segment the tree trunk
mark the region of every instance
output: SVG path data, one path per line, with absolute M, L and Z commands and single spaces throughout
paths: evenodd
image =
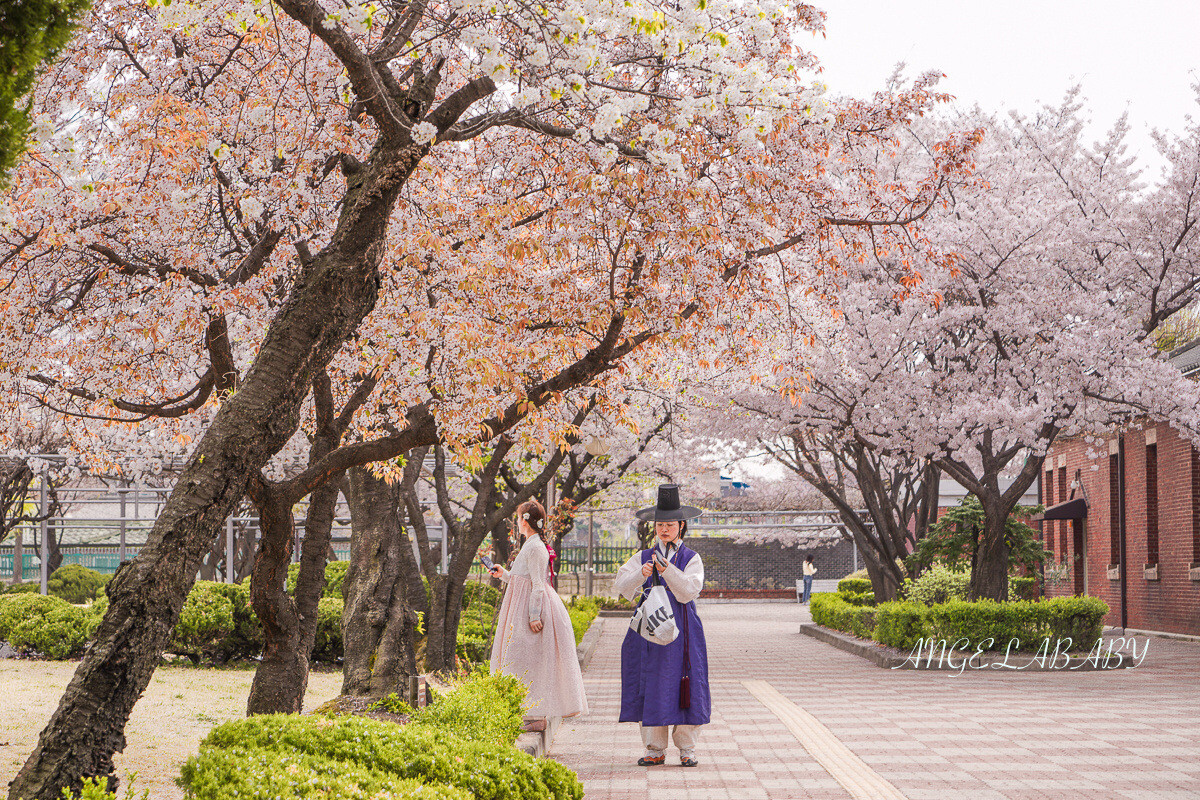
M 137 558 L 123 566 L 108 585 L 110 605 L 85 656 L 33 752 L 11 784 L 9 800 L 57 800 L 64 786 L 78 792 L 83 777 L 108 776 L 110 789 L 117 784 L 111 756 L 125 747 L 123 730 L 134 705 L 149 682 L 204 555 L 246 489 L 247 483 L 285 443 L 298 427 L 300 406 L 308 393 L 314 369 L 322 369 L 375 305 L 378 271 L 388 221 L 400 189 L 426 150 L 416 147 L 376 149 L 347 191 L 338 225 L 329 245 L 301 270 L 289 298 L 271 322 L 257 356 L 239 390 L 227 398 L 198 443 Z
M 461 616 L 461 607 L 464 588 L 465 575 L 456 578 L 452 562 L 450 575 L 438 576 L 433 588 L 433 601 L 429 620 L 426 626 L 428 636 L 425 663 L 425 669 L 430 672 L 437 672 L 454 669 L 455 662 L 458 626 Z
M 417 615 L 406 598 L 411 589 L 405 579 L 406 553 L 408 565 L 415 571 L 415 564 L 400 508 L 400 493 L 406 488 L 399 484 L 390 484 L 372 474 L 368 467 L 350 469 L 348 499 L 351 514 L 352 538 L 350 563 L 344 586 L 343 640 L 345 652 L 343 694 L 378 697 L 394 692 L 402 694 L 406 690 L 408 676 L 416 674 L 415 642 Z M 417 584 L 423 600 L 424 591 L 417 574 Z
M 299 572 L 293 596 L 289 597 L 284 589 L 295 536 L 289 498 L 272 511 L 272 516 L 287 515 L 282 525 L 276 518 L 271 525 L 271 543 L 267 545 L 268 529 L 263 511 L 263 544 L 256 559 L 251 585 L 251 599 L 263 627 L 264 645 L 262 660 L 255 673 L 247 706 L 247 715 L 267 713 L 301 713 L 307 685 L 310 661 L 316 638 L 319 602 L 322 596 L 334 511 L 339 491 L 336 480 L 331 480 L 310 494 Z
M 14 531 L 13 558 L 13 571 L 11 583 L 15 585 L 23 582 L 23 528 L 17 527 Z
M 1002 602 L 1008 600 L 1009 550 L 1006 535 L 1008 512 L 999 505 L 994 503 L 985 505 L 985 526 L 974 554 L 969 587 L 969 598 L 974 599 L 990 599 Z
M 510 536 L 510 522 L 506 519 L 492 530 L 491 535 L 494 553 L 494 562 L 507 568 L 514 556 L 513 540 Z M 488 582 L 493 588 L 501 589 L 504 584 L 497 578 L 489 576 Z M 561 557 L 556 563 L 556 569 L 561 563 Z M 557 546 L 555 552 L 560 552 Z
M 891 564 L 881 563 L 870 550 L 860 547 L 859 551 L 863 556 L 864 566 L 868 573 L 876 603 L 888 602 L 898 599 L 903 582 L 897 576 L 898 571 L 893 561 Z
M 256 671 L 247 703 L 247 714 L 278 713 L 299 713 L 308 677 L 307 656 L 302 654 L 299 618 L 293 599 L 286 593 L 286 578 L 293 550 L 295 531 L 291 505 L 286 498 L 279 496 L 272 487 L 251 490 L 259 513 L 262 534 L 251 580 L 251 603 L 262 627 L 264 642 L 260 665 Z

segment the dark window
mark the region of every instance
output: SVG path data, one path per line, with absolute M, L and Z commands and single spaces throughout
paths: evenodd
M 1159 548 L 1157 472 L 1157 444 L 1149 444 L 1146 449 L 1146 475 L 1145 479 L 1146 515 L 1146 564 L 1157 564 L 1159 560 Z
M 1053 468 L 1045 470 L 1045 480 L 1039 491 L 1041 504 L 1047 507 L 1053 504 Z M 1054 522 L 1042 522 L 1044 544 L 1045 548 L 1051 552 L 1054 551 Z
M 1068 557 L 1068 532 L 1070 521 L 1063 520 L 1058 523 L 1059 527 L 1059 546 L 1060 560 L 1065 563 Z M 1058 491 L 1059 503 L 1064 502 L 1068 499 L 1067 492 L 1066 467 L 1063 466 L 1058 468 Z
M 1200 454 L 1194 446 L 1191 450 L 1192 471 L 1191 469 L 1192 489 L 1193 522 L 1192 535 L 1192 563 L 1200 563 Z
M 1117 454 L 1112 454 L 1109 460 L 1109 468 L 1110 472 L 1109 481 L 1110 529 L 1110 564 L 1115 565 L 1119 563 L 1120 547 L 1120 537 L 1119 533 L 1120 517 L 1119 488 L 1119 458 Z

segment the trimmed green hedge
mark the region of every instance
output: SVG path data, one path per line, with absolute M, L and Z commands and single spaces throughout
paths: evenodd
M 40 653 L 54 661 L 81 655 L 101 617 L 93 609 L 72 605 L 62 598 L 37 594 L 20 593 L 0 597 L 0 640 L 6 641 L 17 651 L 25 653 Z
M 919 639 L 929 637 L 928 617 L 930 608 L 917 602 L 885 602 L 877 607 L 876 627 L 873 633 L 873 638 L 884 645 L 910 651 Z
M 813 620 L 816 624 L 844 631 L 868 639 L 875 626 L 876 608 L 869 606 L 858 606 L 850 604 L 838 594 L 828 593 L 816 593 L 810 597 L 810 609 Z
M 67 564 L 60 567 L 48 577 L 47 590 L 49 594 L 64 599 L 69 603 L 78 605 L 94 601 L 107 581 L 107 577 L 96 571 L 77 564 Z
M 982 647 L 986 650 L 1006 650 L 1011 640 L 1020 640 L 1014 649 L 1037 649 L 1045 641 L 1071 639 L 1071 649 L 1088 650 L 1100 639 L 1108 606 L 1101 599 L 1090 597 L 1057 598 L 1041 601 L 1016 601 L 1003 603 L 987 600 L 972 602 L 957 600 L 929 606 L 913 602 L 889 602 L 874 608 L 851 605 L 837 594 L 813 595 L 811 607 L 814 623 L 909 651 L 920 638 L 944 639 L 949 643 L 965 639 L 971 648 Z
M 582 800 L 582 786 L 573 772 L 553 760 L 533 758 L 511 746 L 520 728 L 524 686 L 513 677 L 477 675 L 414 716 L 405 726 L 352 716 L 262 715 L 218 726 L 201 742 L 200 753 L 184 764 L 178 783 L 193 800 L 237 800 L 253 798 L 411 798 L 415 800 Z
M 839 594 L 860 594 L 873 591 L 872 582 L 866 578 L 847 577 L 840 580 L 837 585 L 837 590 Z
M 194 662 L 208 661 L 220 663 L 257 656 L 262 651 L 263 633 L 250 602 L 248 581 L 241 584 L 197 581 L 189 594 L 165 652 L 190 657 Z M 38 595 L 36 583 L 25 583 L 18 592 L 0 593 L 0 638 L 22 652 L 38 652 L 54 660 L 79 656 L 108 605 L 103 593 L 87 608 L 78 607 L 58 597 Z M 457 651 L 460 657 L 474 664 L 489 660 L 491 632 L 501 592 L 484 584 L 470 582 L 465 588 Z M 341 595 L 347 562 L 331 562 L 327 567 L 325 594 L 318 604 L 318 624 L 312 660 L 334 662 L 343 656 L 342 616 L 344 604 Z M 63 587 L 91 585 L 86 571 L 69 564 L 55 573 Z
M 875 597 L 873 591 L 859 592 L 842 592 L 838 591 L 838 596 L 846 602 L 852 605 L 859 606 L 875 606 Z

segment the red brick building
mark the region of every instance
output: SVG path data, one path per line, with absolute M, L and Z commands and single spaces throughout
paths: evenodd
M 1077 437 L 1056 443 L 1047 457 L 1041 477 L 1041 502 L 1048 507 L 1042 527 L 1044 546 L 1053 552 L 1052 563 L 1046 563 L 1047 596 L 1089 594 L 1107 601 L 1111 611 L 1106 623 L 1133 630 L 1162 632 L 1200 636 L 1200 452 L 1166 424 L 1148 423 L 1104 440 Z M 1200 344 L 1198 340 L 1172 353 L 1171 359 L 1187 374 L 1200 374 Z

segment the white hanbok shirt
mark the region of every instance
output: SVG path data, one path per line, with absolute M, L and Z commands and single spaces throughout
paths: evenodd
M 659 541 L 654 548 L 668 563 L 666 570 L 660 573 L 660 577 L 679 603 L 690 603 L 698 597 L 704 586 L 704 568 L 699 554 L 694 555 L 682 570 L 669 560 L 679 548 L 673 543 L 668 549 Z M 628 599 L 633 600 L 647 579 L 642 573 L 641 551 L 632 556 L 618 571 L 613 582 L 613 589 Z
M 510 574 L 527 577 L 531 580 L 532 588 L 529 600 L 528 613 L 530 622 L 541 620 L 543 594 L 546 588 L 549 565 L 549 554 L 546 546 L 539 535 L 529 536 L 512 564 L 511 570 L 501 570 L 500 580 L 507 584 Z

